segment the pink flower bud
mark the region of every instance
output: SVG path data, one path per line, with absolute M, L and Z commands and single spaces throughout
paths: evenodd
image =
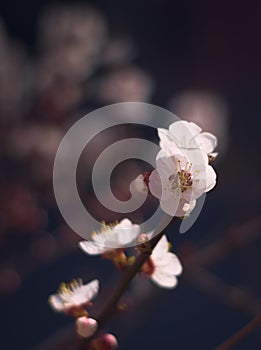
M 85 338 L 89 338 L 90 337 L 94 334 L 97 329 L 98 325 L 96 320 L 84 316 L 82 317 L 77 318 L 76 323 L 77 333 L 81 336 Z
M 104 334 L 104 335 L 91 341 L 88 349 L 91 350 L 113 350 L 117 348 L 118 344 L 118 342 L 115 336 L 111 334 Z

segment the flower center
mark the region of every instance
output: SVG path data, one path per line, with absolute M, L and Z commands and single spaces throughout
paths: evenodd
M 169 176 L 168 181 L 169 179 L 169 184 L 172 191 L 182 190 L 180 191 L 184 193 L 187 189 L 191 188 L 193 183 L 192 178 L 192 174 L 191 172 L 192 164 L 188 162 L 187 161 L 185 167 L 181 168 L 181 163 L 182 162 L 178 161 L 178 165 L 177 172 Z
M 184 170 L 182 170 L 178 172 L 179 179 L 180 183 L 180 188 L 182 192 L 183 192 L 192 187 L 193 182 L 192 180 L 192 176 L 191 172 Z

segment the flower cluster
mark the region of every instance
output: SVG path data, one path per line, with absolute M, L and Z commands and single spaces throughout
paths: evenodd
M 217 139 L 213 134 L 206 132 L 202 132 L 201 128 L 192 122 L 178 121 L 170 125 L 169 130 L 158 128 L 158 134 L 160 141 L 159 145 L 161 149 L 156 158 L 156 169 L 150 174 L 149 178 L 146 172 L 143 179 L 141 174 L 136 180 L 136 186 L 138 190 L 143 190 L 147 187 L 151 194 L 160 200 L 160 204 L 163 211 L 172 216 L 183 217 L 191 213 L 196 204 L 196 200 L 205 193 L 211 190 L 216 185 L 216 174 L 213 168 L 210 164 L 218 154 L 213 152 L 217 144 Z M 141 183 L 142 178 L 143 180 L 143 186 Z
M 161 149 L 156 158 L 156 168 L 152 173 L 146 172 L 140 175 L 135 181 L 136 187 L 141 191 L 147 191 L 159 199 L 162 210 L 171 216 L 182 217 L 187 216 L 194 208 L 199 197 L 213 188 L 216 182 L 216 175 L 210 163 L 218 154 L 213 153 L 217 143 L 216 137 L 209 133 L 203 132 L 196 124 L 183 121 L 178 121 L 169 126 L 169 130 L 163 129 L 158 129 Z M 101 228 L 97 231 L 93 232 L 90 240 L 80 241 L 79 246 L 82 251 L 91 256 L 99 255 L 112 261 L 117 268 L 123 271 L 136 268 L 135 272 L 146 276 L 157 285 L 163 288 L 174 288 L 177 284 L 177 278 L 182 272 L 182 266 L 177 256 L 169 250 L 171 246 L 166 236 L 162 232 L 160 238 L 152 243 L 155 238 L 154 231 L 145 233 L 141 231 L 140 225 L 132 223 L 130 219 L 124 218 L 119 222 L 108 224 L 101 222 Z M 94 280 L 83 286 L 81 279 L 68 285 L 63 283 L 57 294 L 50 296 L 49 301 L 54 310 L 72 315 L 76 318 L 76 331 L 80 337 L 89 339 L 88 349 L 116 349 L 118 340 L 112 335 L 107 333 L 95 338 L 99 323 L 88 315 L 86 308 L 91 306 L 91 300 L 97 295 L 99 288 L 99 280 Z M 130 246 L 135 246 L 135 249 L 126 249 Z M 137 260 L 140 255 L 143 259 Z
M 112 260 L 117 267 L 123 270 L 134 263 L 136 257 L 133 255 L 129 257 L 125 254 L 123 243 L 138 243 L 136 251 L 143 249 L 150 249 L 149 239 L 153 236 L 153 232 L 142 234 L 140 234 L 140 226 L 132 223 L 129 219 L 125 218 L 119 223 L 115 225 L 108 225 L 102 224 L 102 230 L 93 234 L 93 241 L 83 241 L 79 243 L 81 249 L 86 253 L 90 255 L 95 255 L 100 254 L 104 257 Z M 166 236 L 164 235 L 159 242 L 148 259 L 141 268 L 141 272 L 142 272 L 158 285 L 165 288 L 172 288 L 176 286 L 177 282 L 176 276 L 180 274 L 182 270 L 181 264 L 175 254 L 169 252 L 169 245 Z

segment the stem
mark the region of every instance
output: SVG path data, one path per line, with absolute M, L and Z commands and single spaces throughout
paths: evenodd
M 227 350 L 233 347 L 234 345 L 238 344 L 241 340 L 252 332 L 259 326 L 261 326 L 261 314 L 259 314 L 246 325 L 220 345 L 214 350 Z
M 118 303 L 121 297 L 127 289 L 129 285 L 132 280 L 140 270 L 142 266 L 146 261 L 151 254 L 153 250 L 162 237 L 165 233 L 165 232 L 172 223 L 173 223 L 179 220 L 174 217 L 172 221 L 168 224 L 166 228 L 150 240 L 150 245 L 148 250 L 140 253 L 133 264 L 126 270 L 122 276 L 116 289 L 109 300 L 101 311 L 96 320 L 97 320 L 100 329 L 103 324 L 107 321 L 109 317 L 113 315 L 117 309 Z M 81 339 L 77 348 L 77 350 L 86 349 L 84 346 L 93 338 L 86 339 Z M 97 332 L 93 335 L 95 336 Z

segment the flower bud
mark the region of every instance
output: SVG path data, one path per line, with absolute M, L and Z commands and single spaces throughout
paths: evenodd
M 111 334 L 104 334 L 104 335 L 91 341 L 88 349 L 91 350 L 113 350 L 117 348 L 118 344 L 118 342 L 115 336 Z
M 151 172 L 146 171 L 148 172 L 144 172 L 137 177 L 134 181 L 134 185 L 135 185 L 137 191 L 140 192 L 148 192 L 149 190 L 149 180 L 151 173 Z
M 134 184 L 137 191 L 140 192 L 147 192 L 147 187 L 144 181 L 144 178 L 142 174 L 140 175 L 134 180 Z
M 98 325 L 96 320 L 83 316 L 85 317 L 81 317 L 77 318 L 76 323 L 77 332 L 81 337 L 88 338 L 92 336 L 95 332 L 97 329 Z

